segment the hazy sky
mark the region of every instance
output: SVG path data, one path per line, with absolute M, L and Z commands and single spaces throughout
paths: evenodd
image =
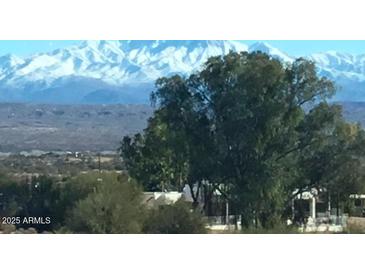
M 302 41 L 278 40 L 273 41 L 271 40 L 266 41 L 267 42 L 292 56 L 303 56 L 311 53 L 332 50 L 356 54 L 365 54 L 365 41 L 314 41 L 306 40 Z M 72 40 L 74 41 L 60 40 L 55 41 L 43 40 L 32 40 L 28 41 L 24 40 L 18 40 L 16 41 L 0 41 L 0 55 L 3 55 L 11 53 L 22 57 L 39 52 L 47 52 L 56 49 L 80 43 L 80 41 Z M 258 41 L 242 41 L 249 45 Z

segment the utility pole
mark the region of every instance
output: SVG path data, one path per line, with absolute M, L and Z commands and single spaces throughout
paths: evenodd
M 101 173 L 101 154 L 99 151 L 98 156 L 98 165 L 99 173 Z
M 98 165 L 99 177 L 97 179 L 98 182 L 102 182 L 103 180 L 101 177 L 101 154 L 99 151 L 98 156 Z M 96 192 L 96 187 L 94 187 L 94 192 Z
M 32 197 L 32 179 L 29 179 L 28 175 L 26 178 L 26 184 L 27 182 L 29 189 L 29 193 L 31 199 Z

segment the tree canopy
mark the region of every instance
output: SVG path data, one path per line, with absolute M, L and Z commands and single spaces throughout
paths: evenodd
M 201 70 L 187 77 L 175 76 L 159 79 L 151 98 L 156 110 L 143 134 L 138 134 L 133 138 L 127 137 L 122 141 L 121 154 L 131 175 L 151 189 L 181 189 L 184 184 L 200 186 L 204 180 L 210 182 L 229 199 L 232 205 L 242 217 L 242 225 L 249 226 L 254 222 L 264 227 L 272 226 L 282 217 L 293 192 L 305 191 L 312 187 L 326 188 L 332 191 L 350 192 L 356 190 L 362 179 L 359 167 L 363 151 L 360 147 L 364 142 L 364 131 L 358 126 L 346 123 L 343 119 L 340 106 L 328 103 L 328 99 L 335 93 L 336 88 L 334 83 L 324 77 L 319 77 L 314 63 L 301 58 L 296 60 L 291 64 L 285 64 L 261 52 L 249 53 L 245 52 L 237 53 L 232 52 L 224 56 L 211 57 L 205 64 Z

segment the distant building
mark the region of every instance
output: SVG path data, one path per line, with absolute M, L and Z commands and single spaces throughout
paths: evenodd
M 324 230 L 319 232 L 329 231 L 332 229 L 337 232 L 342 231 L 347 225 L 348 218 L 353 216 L 358 217 L 365 217 L 365 194 L 355 194 L 349 195 L 349 199 L 346 208 L 342 205 L 338 205 L 330 200 L 330 196 L 326 190 L 319 191 L 315 189 L 311 189 L 310 191 L 306 191 L 296 195 L 292 201 L 292 221 L 296 224 L 301 224 L 305 226 L 305 231 L 310 232 L 318 232 L 319 227 Z
M 172 192 L 144 192 L 143 195 L 143 203 L 147 205 L 148 208 L 153 208 L 162 205 L 170 205 L 175 203 L 181 199 L 183 198 L 183 193 L 174 191 L 170 191 Z

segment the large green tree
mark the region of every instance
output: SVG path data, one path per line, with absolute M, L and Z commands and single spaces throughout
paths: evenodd
M 261 52 L 247 53 L 230 53 L 224 56 L 211 57 L 200 70 L 187 78 L 177 76 L 159 79 L 156 84 L 156 89 L 152 94 L 152 100 L 156 107 L 155 113 L 143 135 L 137 135 L 133 140 L 125 137 L 121 152 L 133 177 L 138 174 L 148 180 L 152 175 L 162 171 L 158 165 L 163 165 L 171 179 L 170 185 L 180 186 L 186 184 L 200 186 L 204 180 L 215 186 L 211 190 L 219 190 L 230 202 L 235 211 L 240 213 L 243 226 L 259 225 L 265 227 L 273 226 L 283 216 L 285 208 L 294 191 L 303 191 L 312 184 L 320 184 L 313 177 L 315 167 L 305 163 L 305 153 L 321 153 L 329 139 L 337 139 L 339 149 L 341 136 L 334 135 L 340 124 L 346 125 L 337 106 L 326 103 L 335 91 L 334 85 L 330 80 L 318 76 L 313 62 L 302 59 L 298 59 L 291 64 L 285 64 Z M 342 145 L 342 150 L 338 151 L 345 160 L 351 157 L 350 148 Z M 322 163 L 321 168 L 328 168 L 327 174 L 338 165 L 326 166 Z M 328 157 L 334 156 L 336 152 L 327 147 Z M 358 168 L 354 161 L 351 169 Z M 144 162 L 154 169 L 144 167 Z M 158 178 L 156 183 L 165 181 Z M 155 135 L 156 130 L 162 135 Z

